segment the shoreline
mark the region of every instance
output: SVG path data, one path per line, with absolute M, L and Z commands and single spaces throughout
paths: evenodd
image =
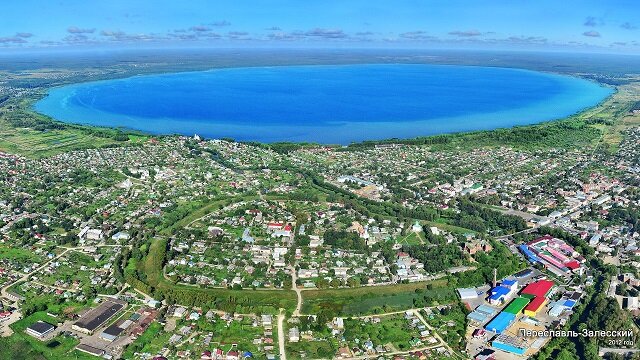
M 43 93 L 29 100 L 25 110 L 35 115 L 64 126 L 109 130 L 130 134 L 154 137 L 193 136 L 176 132 L 156 133 L 125 126 L 115 126 L 69 122 L 61 120 L 40 112 L 36 108 L 36 104 L 46 98 L 52 90 L 64 87 L 69 87 L 89 83 L 98 83 L 150 76 L 169 76 L 190 73 L 197 73 L 248 68 L 270 68 L 294 66 L 299 67 L 326 67 L 348 65 L 428 65 L 442 67 L 482 68 L 491 69 L 505 69 L 509 70 L 543 74 L 549 76 L 555 76 L 586 81 L 603 88 L 613 91 L 597 103 L 582 108 L 570 114 L 539 121 L 522 124 L 514 124 L 507 126 L 498 126 L 489 129 L 463 130 L 446 130 L 438 133 L 413 136 L 398 136 L 378 138 L 373 135 L 371 139 L 363 139 L 341 142 L 326 142 L 299 140 L 275 140 L 271 141 L 259 140 L 237 140 L 231 135 L 209 136 L 193 131 L 203 139 L 230 139 L 242 143 L 249 143 L 266 145 L 279 144 L 309 145 L 314 144 L 318 146 L 347 147 L 356 145 L 401 143 L 436 137 L 483 133 L 502 130 L 534 126 L 571 119 L 598 108 L 615 96 L 619 91 L 618 86 L 613 85 L 597 80 L 592 77 L 585 77 L 578 74 L 570 74 L 517 67 L 464 65 L 450 64 L 438 64 L 414 62 L 397 62 L 391 63 L 369 62 L 363 62 L 355 64 L 320 64 L 292 65 L 282 64 L 267 66 L 216 67 L 205 70 L 194 70 L 159 72 L 144 74 L 136 74 L 129 76 L 116 77 L 105 79 L 70 82 L 40 89 Z M 406 129 L 423 121 L 434 121 L 447 122 L 453 120 L 449 117 L 424 120 L 408 121 L 401 123 Z M 496 116 L 496 112 L 480 114 L 453 116 L 459 119 L 478 118 Z M 372 124 L 384 126 L 392 126 L 393 121 L 379 121 Z M 503 119 L 516 119 L 517 115 L 507 115 Z M 237 128 L 250 127 L 250 125 L 237 125 Z M 355 122 L 349 125 L 359 125 Z M 301 125 L 302 129 L 307 125 Z M 543 102 L 542 108 L 546 107 Z

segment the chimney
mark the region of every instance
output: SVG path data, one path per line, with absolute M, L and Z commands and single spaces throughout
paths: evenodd
M 497 268 L 494 268 L 493 277 L 493 287 L 495 288 L 497 285 Z

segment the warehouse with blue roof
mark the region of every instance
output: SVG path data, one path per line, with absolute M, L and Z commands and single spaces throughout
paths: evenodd
M 497 334 L 501 334 L 516 320 L 516 315 L 511 313 L 505 312 L 501 312 L 490 322 L 485 326 L 486 329 L 493 332 Z
M 492 346 L 497 349 L 503 350 L 503 351 L 519 355 L 525 355 L 525 354 L 529 347 L 526 341 L 520 338 L 506 335 L 502 334 L 492 341 Z
M 533 252 L 531 251 L 527 245 L 523 244 L 517 247 L 520 249 L 520 250 L 526 257 L 531 263 L 536 263 L 541 262 L 540 258 Z
M 494 308 L 485 304 L 482 304 L 473 311 L 467 315 L 467 318 L 478 323 L 482 323 L 493 316 L 494 316 L 497 311 L 498 310 Z

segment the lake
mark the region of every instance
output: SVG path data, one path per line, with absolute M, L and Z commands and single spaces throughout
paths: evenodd
M 329 65 L 229 68 L 204 71 L 150 75 L 69 85 L 51 89 L 47 96 L 35 104 L 35 110 L 64 122 L 135 129 L 154 134 L 196 134 L 208 138 L 230 137 L 237 140 L 269 142 L 282 141 L 305 141 L 346 144 L 355 141 L 392 138 L 403 138 L 475 130 L 484 130 L 536 123 L 565 117 L 597 104 L 612 93 L 612 89 L 578 78 L 511 68 L 410 64 L 362 64 L 358 65 Z

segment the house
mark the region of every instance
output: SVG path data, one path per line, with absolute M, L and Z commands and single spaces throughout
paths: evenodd
M 122 240 L 128 240 L 130 239 L 130 235 L 128 233 L 124 232 L 118 232 L 112 236 L 112 239 L 117 241 Z
M 294 328 L 289 329 L 289 342 L 298 342 L 300 339 L 300 333 L 298 328 L 296 327 L 292 327 Z
M 347 358 L 351 357 L 351 353 L 348 347 L 341 347 L 337 350 L 336 357 L 339 358 Z
M 271 328 L 273 324 L 272 323 L 272 316 L 268 314 L 261 316 L 262 324 L 263 327 L 267 328 Z
M 101 240 L 103 236 L 103 231 L 100 229 L 88 229 L 90 230 L 86 231 L 85 238 L 89 240 Z
M 283 230 L 284 224 L 280 223 L 270 223 L 267 225 L 267 229 L 271 231 Z
M 177 307 L 174 309 L 173 316 L 175 317 L 182 318 L 185 314 L 187 310 L 186 308 L 182 307 Z

